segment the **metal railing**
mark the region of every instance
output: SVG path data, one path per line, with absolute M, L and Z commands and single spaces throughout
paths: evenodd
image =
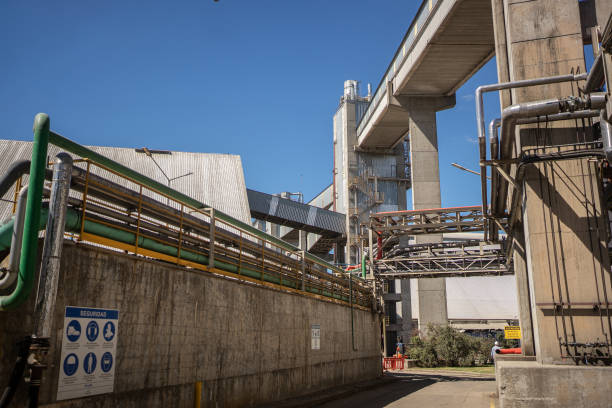
M 74 161 L 82 167 L 74 167 L 64 230 L 76 239 L 156 259 L 253 283 L 361 308 L 371 308 L 373 304 L 372 290 L 364 281 L 321 259 L 211 207 L 164 185 L 49 130 L 49 117 L 39 113 L 35 120 L 33 154 L 29 174 L 28 204 L 23 231 L 23 249 L 20 259 L 20 271 L 15 288 L 10 294 L 0 296 L 0 311 L 18 307 L 29 296 L 34 280 L 34 264 L 40 228 L 44 228 L 48 211 L 42 203 L 47 161 L 47 146 L 51 144 L 83 158 Z M 10 221 L 0 226 L 1 242 L 10 244 L 14 222 Z
M 357 127 L 357 135 L 360 135 L 372 114 L 386 93 L 387 89 L 387 83 L 393 79 L 403 64 L 412 49 L 415 42 L 420 36 L 424 28 L 428 22 L 430 16 L 435 9 L 443 0 L 424 0 L 421 5 L 414 19 L 406 33 L 388 68 L 380 82 L 370 102 Z
M 371 307 L 370 289 L 360 281 L 349 282 L 350 277 L 330 271 L 328 264 L 307 259 L 301 250 L 288 250 L 265 238 L 217 217 L 213 208 L 199 208 L 179 202 L 170 196 L 152 189 L 109 168 L 85 159 L 86 167 L 75 171 L 70 202 L 73 211 L 77 212 L 79 223 L 70 233 L 79 241 L 85 241 L 200 270 L 207 271 L 282 290 L 300 292 L 330 300 L 349 303 L 352 295 L 354 305 Z M 119 178 L 118 182 L 110 181 L 108 176 Z

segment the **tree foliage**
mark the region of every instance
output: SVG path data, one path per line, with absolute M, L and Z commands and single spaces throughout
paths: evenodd
M 477 364 L 484 364 L 488 361 L 491 348 L 493 344 L 494 339 L 482 339 L 470 336 L 461 332 L 449 326 L 444 326 L 428 325 L 427 335 L 423 338 L 416 336 L 412 339 L 411 346 L 409 352 L 410 358 L 418 360 L 419 364 L 425 367 L 448 366 L 473 366 Z

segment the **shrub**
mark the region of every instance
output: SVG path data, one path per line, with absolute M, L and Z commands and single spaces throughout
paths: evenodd
M 410 358 L 418 360 L 420 365 L 426 367 L 434 367 L 442 365 L 447 366 L 472 366 L 476 364 L 483 364 L 488 361 L 490 352 L 492 345 L 492 340 L 483 339 L 483 340 L 464 334 L 449 326 L 440 326 L 428 325 L 427 335 L 422 339 L 417 336 L 412 339 L 412 344 L 409 351 Z

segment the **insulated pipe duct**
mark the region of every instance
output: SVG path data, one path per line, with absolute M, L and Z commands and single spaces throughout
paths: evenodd
M 23 229 L 26 210 L 28 187 L 24 186 L 21 190 L 18 196 L 17 207 L 16 213 L 14 219 L 14 223 L 9 258 L 9 265 L 4 276 L 0 280 L 0 288 L 7 288 L 13 284 L 17 278 L 19 270 L 19 264 L 23 234 Z M 28 170 L 29 168 L 29 160 L 28 163 Z
M 67 153 L 59 153 L 55 160 L 49 206 L 49 213 L 46 227 L 37 296 L 34 313 L 35 326 L 34 333 L 38 339 L 50 337 L 52 328 L 56 297 L 60 271 L 61 255 L 63 245 L 67 204 L 70 188 L 71 175 L 73 160 Z

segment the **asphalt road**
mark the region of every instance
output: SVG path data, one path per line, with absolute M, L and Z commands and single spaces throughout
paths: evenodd
M 432 373 L 415 371 L 392 374 L 398 380 L 385 385 L 356 393 L 350 396 L 318 405 L 321 408 L 350 408 L 361 407 L 366 408 L 389 407 L 408 407 L 415 408 L 442 407 L 465 408 L 491 408 L 498 407 L 497 401 L 493 396 L 496 390 L 495 378 L 491 376 L 480 376 L 456 373 Z

